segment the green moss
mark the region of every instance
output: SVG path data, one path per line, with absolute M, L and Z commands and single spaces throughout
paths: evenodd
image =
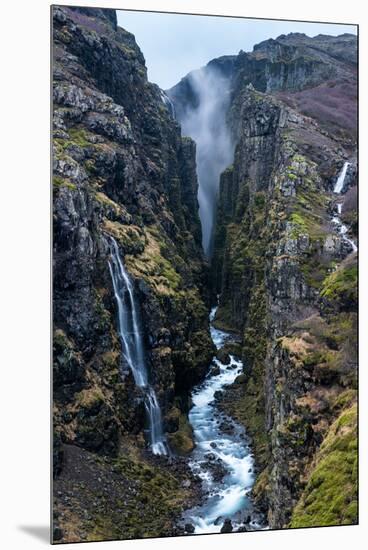
M 82 407 L 87 409 L 91 409 L 95 408 L 104 401 L 104 397 L 102 392 L 100 388 L 96 386 L 97 387 L 93 387 L 86 389 L 82 390 L 82 391 L 75 395 L 75 400 L 78 405 Z
M 171 448 L 176 454 L 181 455 L 188 455 L 194 448 L 193 432 L 190 424 L 185 414 L 181 413 L 178 409 L 175 409 L 175 413 L 176 413 L 179 424 L 179 428 L 175 433 L 168 434 L 168 438 L 169 444 Z
M 122 224 L 116 221 L 105 219 L 104 222 L 104 229 L 116 239 L 122 247 L 125 253 L 132 254 L 139 254 L 144 251 L 147 241 L 146 234 L 137 226 L 129 224 Z M 106 196 L 99 192 L 96 197 L 101 203 L 107 206 L 111 206 L 117 213 L 119 206 L 115 203 L 109 200 Z
M 158 276 L 163 277 L 167 282 L 169 287 L 173 290 L 177 290 L 181 282 L 181 278 L 179 274 L 175 270 L 172 265 L 167 259 L 160 255 L 156 255 L 152 257 L 156 263 L 158 270 Z
M 99 191 L 97 192 L 96 192 L 94 196 L 98 203 L 99 203 L 104 207 L 106 207 L 106 210 L 112 210 L 115 214 L 117 217 L 123 211 L 122 207 L 114 201 L 108 197 L 105 193 Z
M 213 322 L 213 326 L 218 329 L 228 332 L 233 332 L 233 333 L 237 332 L 237 328 L 234 325 L 233 313 L 231 304 L 225 302 L 219 306 L 218 311 L 217 309 L 216 317 Z
M 321 240 L 327 235 L 326 230 L 324 227 L 324 218 L 315 209 L 315 205 L 311 211 L 309 208 L 310 201 L 306 201 L 305 197 L 299 197 L 302 199 L 296 203 L 295 204 L 289 218 L 292 223 L 298 228 L 300 232 L 308 234 L 311 240 Z
M 277 440 L 281 446 L 288 449 L 290 454 L 299 455 L 305 448 L 308 443 L 308 438 L 310 434 L 310 427 L 309 420 L 303 415 L 292 414 L 286 421 L 281 424 L 277 425 Z
M 69 128 L 68 131 L 70 138 L 71 142 L 75 143 L 81 147 L 86 147 L 91 145 L 91 144 L 87 139 L 88 134 L 85 129 L 76 127 L 74 128 Z
M 216 322 L 220 327 L 242 329 L 244 337 L 243 359 L 247 381 L 230 390 L 232 398 L 225 403 L 226 411 L 243 423 L 251 436 L 260 473 L 257 477 L 257 498 L 267 499 L 267 492 L 274 489 L 275 479 L 268 477 L 267 465 L 273 462 L 271 451 L 278 453 L 273 437 L 278 437 L 293 458 L 293 462 L 290 466 L 290 484 L 296 485 L 294 494 L 299 495 L 304 486 L 305 466 L 314 448 L 310 415 L 320 414 L 313 409 L 327 410 L 326 417 L 330 421 L 333 414 L 338 414 L 342 407 L 331 410 L 329 401 L 335 394 L 325 396 L 323 392 L 333 384 L 349 385 L 347 370 L 351 368 L 350 357 L 340 351 L 339 346 L 345 345 L 346 333 L 324 321 L 320 340 L 310 335 L 310 341 L 306 342 L 301 354 L 289 363 L 296 368 L 295 377 L 308 377 L 303 367 L 312 367 L 311 377 L 316 386 L 322 389 L 323 398 L 313 399 L 308 396 L 292 420 L 280 426 L 280 433 L 276 434 L 276 429 L 266 433 L 265 410 L 265 390 L 267 346 L 270 342 L 270 332 L 266 329 L 273 326 L 268 317 L 271 308 L 266 301 L 273 281 L 268 272 L 272 257 L 276 256 L 277 245 L 280 241 L 307 235 L 308 239 L 300 240 L 300 249 L 291 260 L 296 270 L 300 269 L 307 285 L 319 290 L 329 271 L 333 266 L 323 247 L 326 237 L 330 232 L 329 217 L 327 208 L 330 195 L 324 191 L 316 165 L 300 155 L 291 155 L 290 165 L 281 172 L 275 171 L 275 189 L 262 196 L 259 183 L 255 181 L 246 181 L 248 194 L 247 201 L 240 197 L 241 181 L 236 180 L 237 174 L 228 181 L 222 180 L 218 217 L 219 225 L 215 241 L 215 260 L 220 282 L 216 288 L 222 291 Z M 283 394 L 287 389 L 283 380 L 275 379 L 275 390 L 280 399 L 267 397 L 269 410 L 273 407 L 276 414 Z M 288 178 L 295 181 L 295 196 L 284 196 L 282 182 Z M 268 284 L 268 290 L 263 289 L 265 278 Z M 222 255 L 221 262 L 216 258 L 218 254 Z M 321 433 L 328 427 L 323 425 Z
M 252 189 L 249 180 L 234 182 L 230 179 L 222 178 L 221 185 L 220 210 L 217 217 L 222 222 L 217 226 L 215 261 L 221 253 L 222 258 L 215 267 L 225 283 L 226 288 L 222 292 L 219 307 L 217 311 L 215 325 L 226 330 L 239 331 L 243 334 L 242 356 L 245 367 L 246 383 L 238 384 L 230 388 L 231 399 L 224 401 L 223 405 L 228 413 L 244 425 L 252 438 L 258 465 L 261 470 L 265 467 L 269 458 L 268 435 L 265 430 L 264 378 L 265 374 L 266 339 L 266 296 L 264 283 L 265 263 L 265 254 L 269 244 L 269 228 L 273 227 L 271 218 L 278 215 L 270 209 L 267 192 Z M 232 211 L 235 207 L 235 217 Z
M 320 364 L 325 364 L 328 366 L 334 366 L 336 362 L 336 353 L 332 351 L 324 349 L 319 349 L 321 350 L 314 351 L 304 356 L 302 360 L 304 366 L 308 367 L 313 366 Z
M 312 180 L 308 184 L 308 178 L 303 177 L 303 187 L 297 190 L 297 194 L 287 207 L 288 215 L 288 219 L 292 222 L 293 226 L 291 234 L 292 238 L 297 238 L 302 235 L 308 235 L 309 239 L 309 247 L 299 258 L 300 269 L 304 276 L 305 281 L 309 286 L 319 290 L 324 279 L 332 267 L 331 261 L 321 253 L 321 246 L 328 233 L 328 227 L 326 223 L 327 194 L 316 187 L 316 183 Z
M 164 256 L 162 251 L 165 251 L 165 242 L 163 237 L 159 231 L 152 226 L 145 233 L 145 241 L 143 250 L 139 254 L 126 256 L 126 261 L 129 271 L 134 274 L 137 278 L 142 278 L 154 289 L 155 293 L 162 296 L 167 295 L 175 296 L 179 293 L 182 286 L 182 280 L 181 276 L 176 269 L 176 263 L 174 258 L 169 259 Z
M 99 511 L 89 523 L 88 541 L 153 537 L 160 536 L 164 533 L 169 531 L 173 523 L 173 518 L 179 514 L 183 507 L 185 501 L 188 497 L 188 490 L 183 489 L 178 479 L 171 474 L 166 468 L 162 469 L 144 462 L 138 457 L 132 456 L 123 456 L 111 461 L 112 467 L 116 474 L 123 476 L 132 489 L 128 499 L 124 503 L 120 500 L 113 502 L 109 501 L 108 506 L 104 506 L 103 493 L 97 496 L 99 500 Z
M 303 233 L 308 233 L 307 225 L 306 221 L 302 216 L 300 213 L 294 212 L 291 215 L 290 220 L 292 223 L 295 229 L 294 233 L 294 237 L 296 237 Z
M 323 282 L 321 293 L 321 297 L 325 298 L 329 302 L 338 306 L 345 310 L 356 310 L 358 297 L 357 272 L 357 267 L 356 263 L 354 265 L 342 266 L 334 272 L 327 276 Z
M 59 176 L 53 176 L 53 184 L 55 188 L 60 188 L 64 187 L 71 190 L 75 190 L 76 189 L 76 185 L 66 178 L 63 178 Z
M 343 412 L 331 427 L 325 439 L 322 444 L 305 490 L 293 513 L 290 527 L 304 527 L 349 524 L 357 524 L 357 407 L 354 405 Z
M 68 129 L 69 138 L 66 139 L 62 138 L 54 138 L 55 153 L 58 158 L 64 158 L 67 153 L 67 149 L 73 146 L 84 147 L 91 146 L 91 144 L 88 140 L 88 134 L 86 130 L 78 127 Z
M 352 402 L 356 400 L 357 394 L 356 390 L 352 389 L 347 389 L 338 395 L 334 400 L 332 404 L 332 409 L 335 410 L 340 410 L 349 406 Z

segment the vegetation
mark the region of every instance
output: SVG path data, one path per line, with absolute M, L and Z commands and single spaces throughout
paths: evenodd
M 293 47 L 267 42 L 246 57 L 243 53 L 231 67 L 235 74 L 227 120 L 237 141 L 234 162 L 221 176 L 213 261 L 209 269 L 200 252 L 201 229 L 197 213 L 197 186 L 194 143 L 181 134 L 161 99 L 158 87 L 147 82 L 144 59 L 131 34 L 117 27 L 114 11 L 54 7 L 55 128 L 54 155 L 55 324 L 54 350 L 55 508 L 54 525 L 60 542 L 160 536 L 179 533 L 175 524 L 183 509 L 191 506 L 199 486 L 191 483 L 185 460 L 154 457 L 146 450 L 144 400 L 123 357 L 116 327 L 116 307 L 108 266 L 110 254 L 105 235 L 116 239 L 140 305 L 148 370 L 162 407 L 163 423 L 171 449 L 179 456 L 189 456 L 195 444 L 187 415 L 192 387 L 206 376 L 214 352 L 208 325 L 209 305 L 220 295 L 215 325 L 237 334 L 232 348 L 243 361 L 244 371 L 217 399 L 223 410 L 246 427 L 255 457 L 257 477 L 252 496 L 268 517 L 270 527 L 297 527 L 355 523 L 357 519 L 357 433 L 356 392 L 357 260 L 353 253 L 342 261 L 345 252 L 331 228 L 331 213 L 336 201 L 328 190 L 344 156 L 350 155 L 354 143 L 340 139 L 344 132 L 328 135 L 329 124 L 340 116 L 313 88 L 315 77 L 326 79 L 327 48 L 308 48 L 308 37 L 302 38 L 303 48 L 312 54 L 294 59 Z M 356 196 L 351 192 L 351 204 L 344 203 L 342 217 L 356 235 Z M 250 82 L 261 89 L 293 87 L 281 94 L 297 108 L 289 111 L 275 95 L 254 90 Z M 321 121 L 302 116 L 296 110 L 322 115 Z M 343 88 L 330 82 L 339 99 Z M 339 58 L 338 72 L 344 75 L 344 61 Z M 226 70 L 228 57 L 220 60 Z M 280 40 L 299 40 L 298 35 Z
M 357 448 L 357 408 L 356 404 L 343 412 L 332 425 L 318 453 L 305 490 L 299 502 L 294 511 L 290 525 L 292 527 L 305 527 L 350 524 L 357 523 L 357 513 L 358 509 L 357 496 L 357 463 L 358 459 Z
M 127 483 L 134 485 L 133 497 L 124 503 L 117 501 L 116 508 L 121 509 L 121 515 L 110 511 L 114 509 L 114 507 L 107 507 L 107 513 L 102 512 L 90 522 L 91 530 L 87 540 L 95 541 L 108 539 L 153 537 L 162 535 L 163 532 L 167 533 L 170 529 L 172 521 L 172 516 L 180 511 L 184 500 L 188 495 L 188 491 L 182 488 L 176 478 L 166 470 L 151 466 L 138 458 L 130 456 L 117 459 L 112 464 L 113 470 L 127 479 Z
M 194 448 L 193 432 L 190 424 L 186 415 L 176 408 L 172 408 L 171 415 L 175 415 L 176 419 L 178 422 L 178 430 L 168 435 L 168 440 L 171 448 L 176 454 L 181 455 L 188 455 Z
M 357 265 L 355 261 L 354 264 L 346 264 L 342 265 L 335 271 L 325 278 L 322 286 L 321 295 L 329 303 L 340 308 L 345 311 L 353 311 L 357 309 L 358 291 L 357 279 L 358 275 Z
M 75 190 L 76 189 L 76 185 L 69 180 L 70 179 L 59 177 L 61 176 L 53 176 L 53 184 L 55 189 L 57 190 L 60 188 L 64 187 L 71 190 Z

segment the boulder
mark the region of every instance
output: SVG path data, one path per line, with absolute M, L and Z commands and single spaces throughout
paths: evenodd
M 229 365 L 231 361 L 231 359 L 229 354 L 224 348 L 220 348 L 222 349 L 219 349 L 216 355 L 216 357 L 222 364 Z
M 224 522 L 220 532 L 223 533 L 229 533 L 233 531 L 233 528 L 231 520 L 228 517 Z

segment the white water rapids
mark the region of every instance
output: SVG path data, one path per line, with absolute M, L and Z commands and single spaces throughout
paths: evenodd
M 243 372 L 242 362 L 231 356 L 230 365 L 225 365 L 215 358 L 212 363 L 219 368 L 219 373 L 210 372 L 203 383 L 192 391 L 193 406 L 189 414 L 189 420 L 193 429 L 196 446 L 191 456 L 190 465 L 193 473 L 201 478 L 206 496 L 203 504 L 184 513 L 183 521 L 192 525 L 196 534 L 220 532 L 225 519 L 231 519 L 233 530 L 237 530 L 242 525 L 247 524 L 246 530 L 262 528 L 257 517 L 254 514 L 249 495 L 254 482 L 254 459 L 244 429 L 217 408 L 215 392 L 222 390 L 228 385 L 233 383 L 237 376 Z M 217 350 L 232 338 L 228 334 L 211 326 L 211 335 Z M 213 465 L 224 474 L 221 480 L 214 474 Z M 224 423 L 231 426 L 231 430 L 221 431 Z M 214 319 L 217 308 L 212 308 L 210 320 Z

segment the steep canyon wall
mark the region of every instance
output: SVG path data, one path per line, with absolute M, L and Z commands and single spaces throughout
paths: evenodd
M 147 81 L 144 59 L 132 35 L 117 26 L 115 11 L 53 7 L 53 141 L 54 331 L 53 371 L 54 397 L 54 538 L 64 541 L 130 537 L 137 535 L 136 521 L 142 512 L 147 515 L 146 536 L 161 534 L 163 524 L 172 525 L 171 516 L 188 496 L 173 475 L 162 479 L 159 466 L 150 466 L 143 454 L 147 444 L 144 398 L 122 353 L 118 332 L 117 311 L 108 264 L 111 252 L 109 235 L 115 239 L 134 286 L 143 322 L 148 376 L 155 390 L 163 415 L 164 428 L 172 451 L 180 454 L 189 452 L 193 445 L 187 418 L 189 389 L 206 373 L 213 351 L 209 334 L 207 276 L 201 249 L 201 230 L 198 212 L 194 141 L 181 137 L 180 129 L 162 99 L 161 89 Z M 117 488 L 104 495 L 99 492 L 98 478 Z M 77 462 L 81 465 L 83 475 L 75 471 Z M 154 494 L 153 500 L 145 498 L 147 491 Z M 160 502 L 160 513 L 156 508 L 155 501 Z
M 292 34 L 255 45 L 253 52 L 222 57 L 184 78 L 167 93 L 175 107 L 175 115 L 159 87 L 148 82 L 144 60 L 132 34 L 118 27 L 113 10 L 53 7 L 53 104 L 54 368 L 54 540 L 64 542 L 176 534 L 175 519 L 193 498 L 195 483 L 179 457 L 193 450 L 193 438 L 187 417 L 190 389 L 205 376 L 214 352 L 209 333 L 208 312 L 217 294 L 220 298 L 215 324 L 237 335 L 245 371 L 224 394 L 222 407 L 244 424 L 251 437 L 258 470 L 253 496 L 273 528 L 356 523 L 357 519 L 357 354 L 357 254 L 331 221 L 337 207 L 333 187 L 344 162 L 349 161 L 341 215 L 352 239 L 357 242 L 356 87 L 356 37 L 349 35 L 333 37 Z M 165 435 L 175 458 L 169 463 L 148 453 L 143 396 L 121 351 L 114 294 L 108 264 L 111 253 L 109 238 L 114 238 L 134 288 L 142 321 L 148 375 L 162 410 Z M 205 261 L 202 246 L 212 262 Z

